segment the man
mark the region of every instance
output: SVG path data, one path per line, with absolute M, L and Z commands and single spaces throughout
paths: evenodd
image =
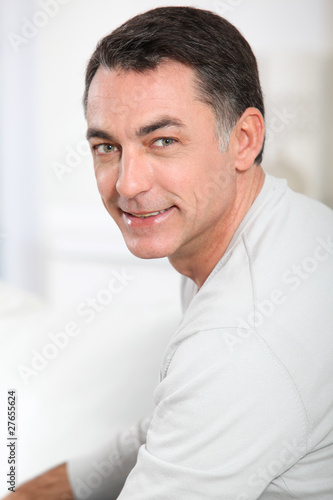
M 246 41 L 229 22 L 210 12 L 188 7 L 171 7 L 155 9 L 130 20 L 101 41 L 88 64 L 84 101 L 97 184 L 104 206 L 118 225 L 130 251 L 141 259 L 168 257 L 172 266 L 184 276 L 183 294 L 184 317 L 167 348 L 161 369 L 161 381 L 155 392 L 156 408 L 147 428 L 140 425 L 128 434 L 119 436 L 94 455 L 62 465 L 18 489 L 17 499 L 36 499 L 77 498 L 136 500 L 215 499 L 222 500 L 278 499 L 327 500 L 333 497 L 333 419 L 332 306 L 333 214 L 327 207 L 289 190 L 285 182 L 265 175 L 261 167 L 264 138 L 264 107 L 255 57 Z

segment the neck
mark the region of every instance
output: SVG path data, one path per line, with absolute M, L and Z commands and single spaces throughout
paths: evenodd
M 192 279 L 196 284 L 200 288 L 226 251 L 239 225 L 257 197 L 263 185 L 265 176 L 261 166 L 253 165 L 250 169 L 245 172 L 239 172 L 238 175 L 235 199 L 227 218 L 222 227 L 217 227 L 214 233 L 209 236 L 201 246 L 201 247 L 190 255 L 178 257 L 173 256 L 169 258 L 171 264 L 178 272 Z

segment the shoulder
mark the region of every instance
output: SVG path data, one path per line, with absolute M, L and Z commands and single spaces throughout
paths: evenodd
M 172 425 L 177 425 L 187 436 L 206 436 L 210 446 L 213 450 L 210 456 L 219 456 L 219 463 L 224 463 L 235 456 L 241 456 L 242 452 L 240 448 L 250 450 L 260 437 L 261 443 L 270 443 L 272 449 L 278 450 L 283 440 L 297 441 L 297 456 L 301 457 L 306 453 L 308 440 L 308 424 L 305 410 L 298 392 L 287 370 L 261 338 L 253 331 L 250 341 L 240 342 L 236 349 L 230 348 L 230 336 L 235 332 L 229 329 L 214 329 L 196 333 L 182 341 L 173 352 L 165 377 L 161 382 L 155 392 L 155 400 L 157 407 L 154 423 L 165 426 L 168 419 L 176 418 Z M 258 460 L 262 462 L 264 454 L 258 445 Z

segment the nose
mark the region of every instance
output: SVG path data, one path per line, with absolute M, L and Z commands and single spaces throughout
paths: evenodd
M 123 149 L 121 159 L 119 165 L 118 178 L 116 184 L 116 189 L 119 195 L 125 198 L 130 199 L 142 193 L 149 191 L 152 185 L 152 170 L 147 157 L 144 151 L 128 150 Z

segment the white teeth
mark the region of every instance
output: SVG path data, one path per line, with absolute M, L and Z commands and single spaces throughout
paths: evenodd
M 163 213 L 167 211 L 167 209 L 164 210 L 156 212 L 154 212 L 147 214 L 143 215 L 139 215 L 131 214 L 132 215 L 135 217 L 140 218 L 145 218 L 155 216 L 159 214 Z

